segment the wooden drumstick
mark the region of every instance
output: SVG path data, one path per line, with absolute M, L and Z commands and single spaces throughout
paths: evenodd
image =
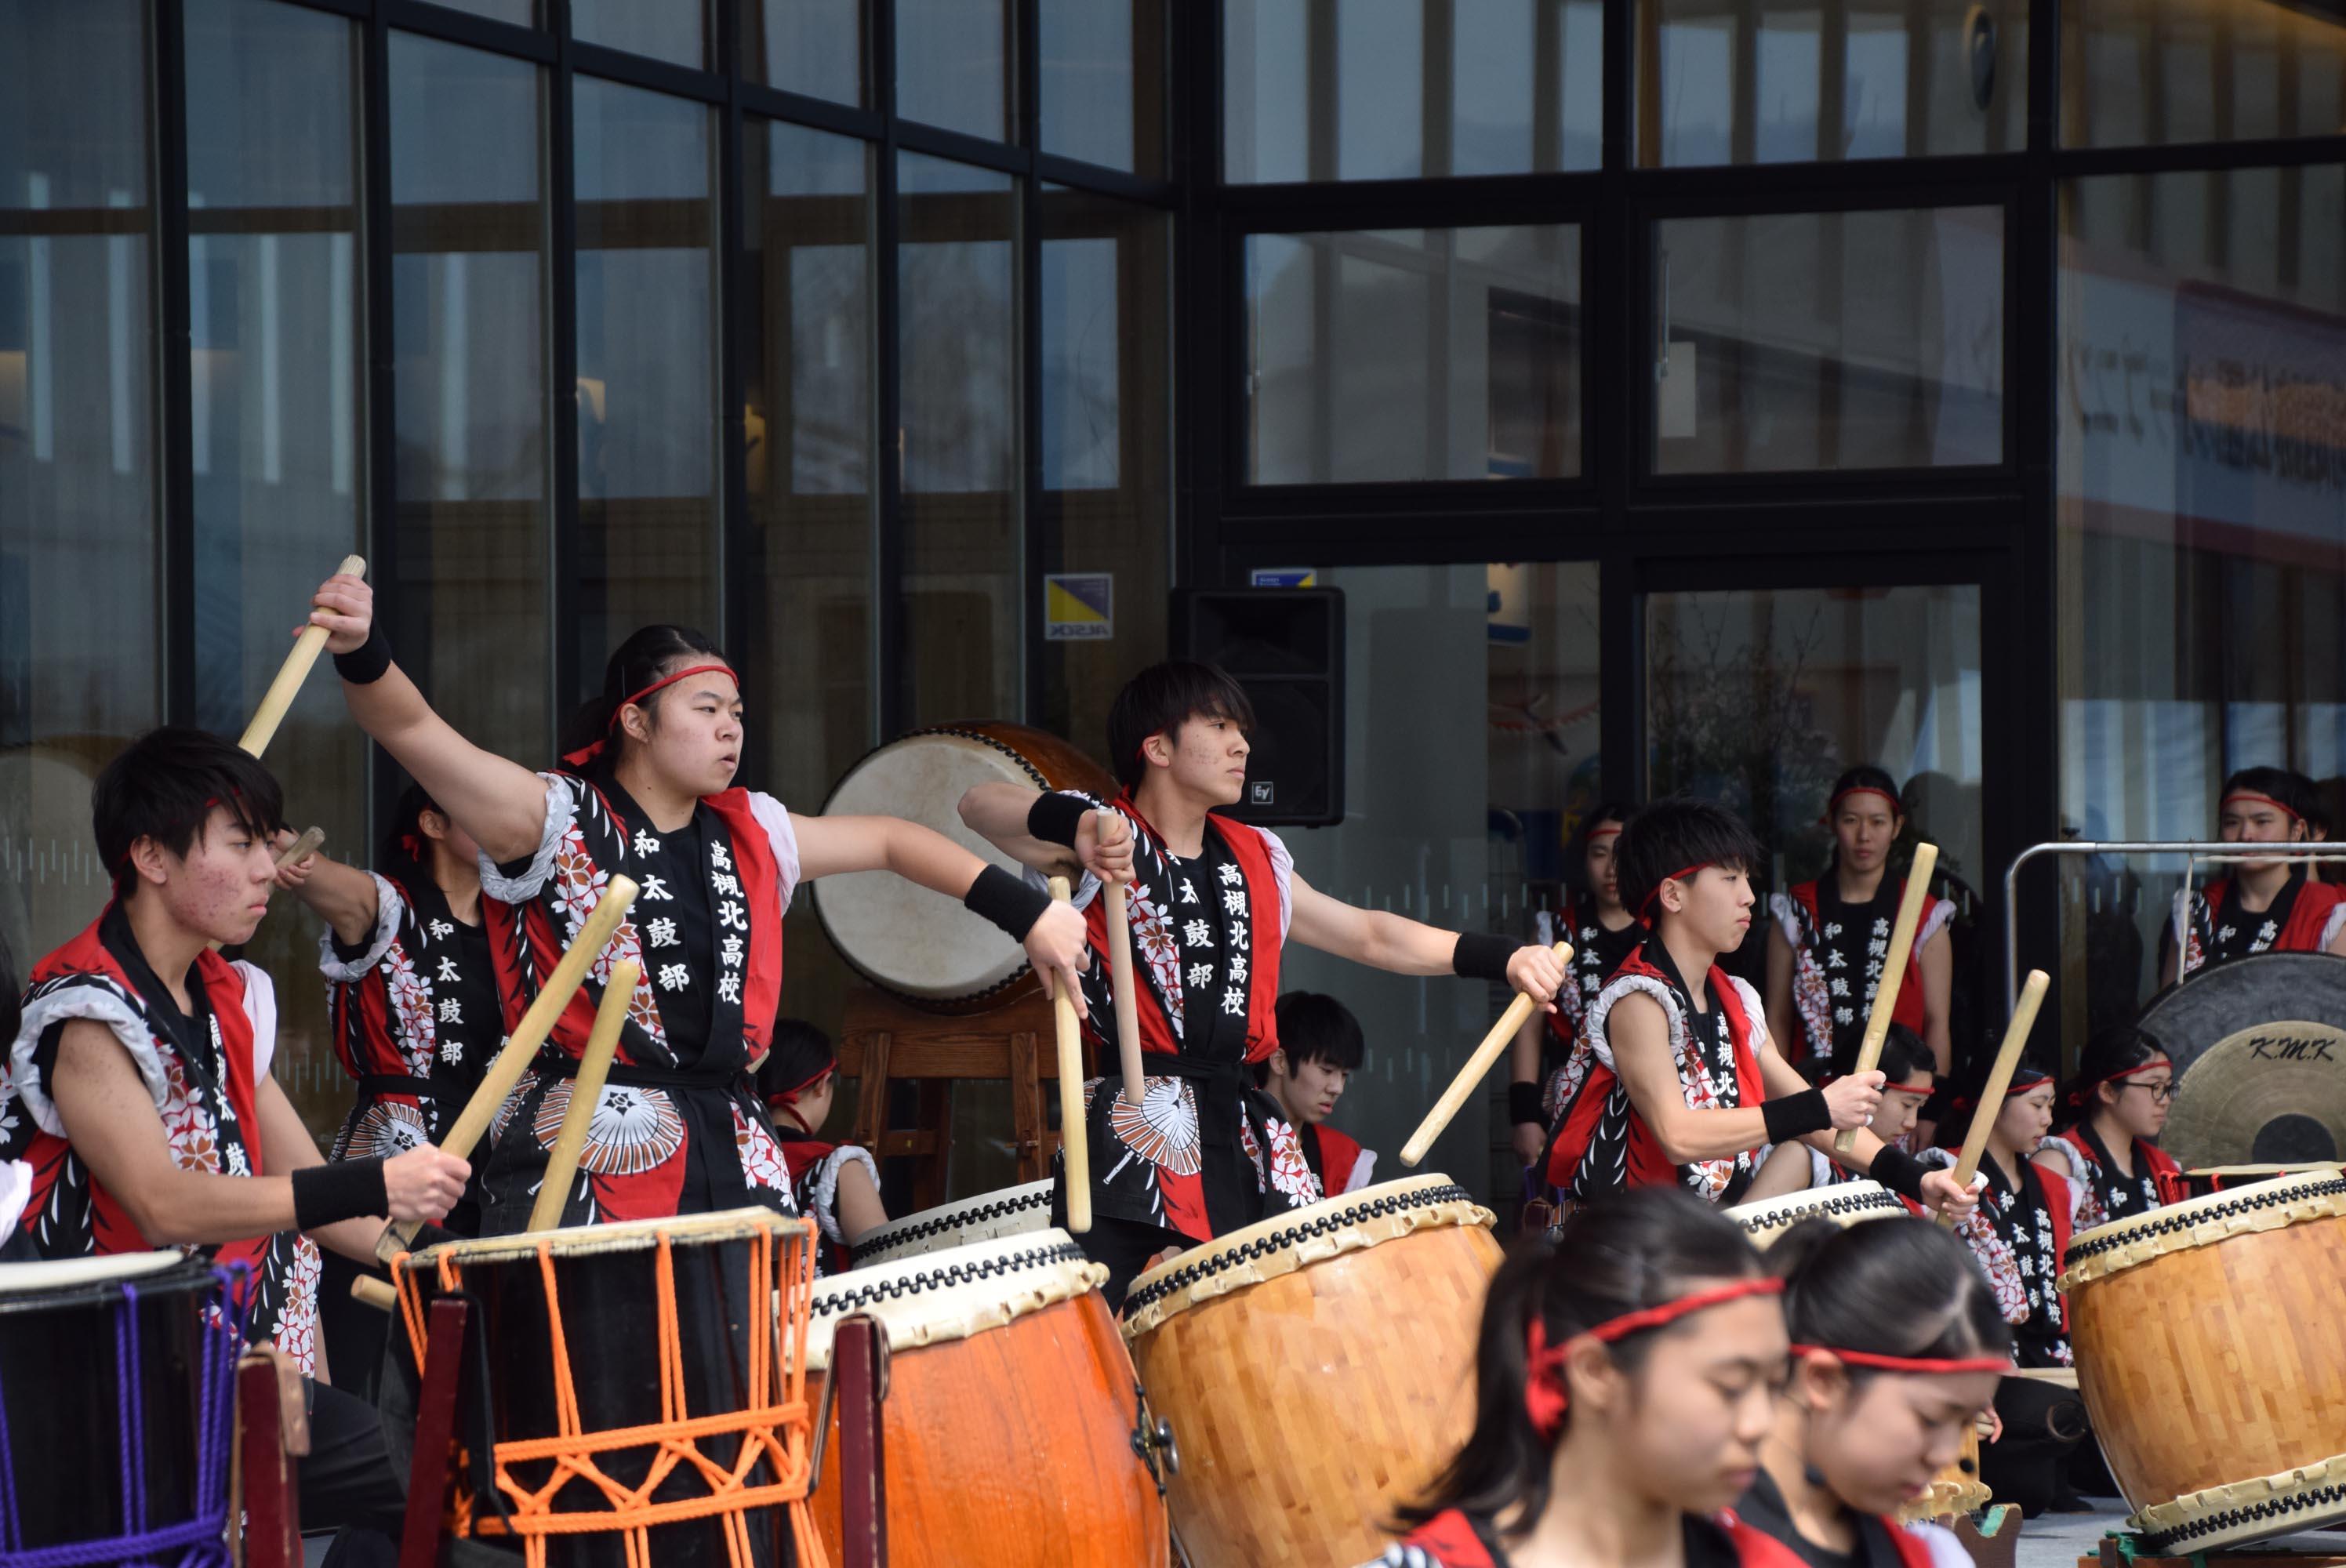
M 322 828 L 312 826 L 302 832 L 275 860 L 276 869 L 281 870 L 313 853 L 321 846 L 325 837 Z
M 350 1288 L 352 1298 L 362 1304 L 387 1313 L 396 1309 L 398 1298 L 395 1288 L 387 1283 L 372 1276 L 362 1274 L 352 1278 Z
M 1075 1001 L 1071 988 L 1054 980 L 1053 997 L 1056 1037 L 1064 1170 L 1066 1196 L 1067 1229 L 1079 1235 L 1091 1228 L 1087 1126 L 1084 1096 L 1083 1066 Z M 1065 904 L 1071 895 L 1068 879 L 1056 876 L 1048 881 L 1053 901 Z
M 328 627 L 311 623 L 300 634 L 261 700 L 238 745 L 256 759 L 261 755 L 279 728 L 329 637 Z M 334 575 L 362 576 L 366 566 L 362 557 L 353 555 L 344 558 Z
M 1400 1157 L 1404 1166 L 1414 1167 L 1508 1046 L 1536 1004 L 1531 993 L 1519 992 L 1405 1144 Z M 1558 941 L 1553 950 L 1560 964 L 1569 966 L 1574 950 L 1568 942 Z
M 1924 841 L 1917 845 L 1892 930 L 1884 964 L 1852 1074 L 1862 1074 L 1877 1069 L 1888 1029 L 1892 1023 L 1924 900 L 1938 855 L 1937 846 Z M 1845 1160 L 1854 1152 L 1855 1128 L 1841 1132 L 1834 1141 L 1835 1153 Z
M 1956 1182 L 1967 1192 L 1975 1176 L 1994 1124 L 1999 1115 L 2010 1080 L 2021 1058 L 2050 981 L 2046 972 L 2035 968 L 2027 974 L 2011 1020 L 1977 1103 L 1953 1172 Z M 1953 1227 L 1954 1219 L 1943 1212 L 1939 1217 L 1942 1226 Z
M 607 944 L 638 894 L 638 883 L 624 875 L 613 875 L 575 941 L 568 947 L 439 1146 L 446 1152 L 466 1159 L 584 981 L 591 962 Z M 420 1227 L 415 1222 L 394 1222 L 378 1241 L 377 1253 L 386 1260 L 410 1248 Z
M 1117 1030 L 1118 1055 L 1124 1098 L 1136 1108 L 1141 1105 L 1146 1088 L 1136 995 L 1127 885 L 1120 881 L 1110 881 L 1105 885 L 1112 995 Z M 1113 808 L 1101 807 L 1096 813 L 1100 829 L 1122 820 Z
M 612 1064 L 642 967 L 633 960 L 621 960 L 613 965 L 571 1089 L 571 1096 L 533 1207 L 528 1228 L 534 1232 L 559 1227 L 566 1200 Z

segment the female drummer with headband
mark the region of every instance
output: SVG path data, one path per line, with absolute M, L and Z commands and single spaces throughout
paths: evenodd
M 1736 1224 L 1687 1193 L 1651 1187 L 1615 1196 L 1573 1213 L 1555 1244 L 1536 1240 L 1519 1248 L 1492 1278 L 1480 1332 L 1474 1429 L 1425 1494 L 1397 1510 L 1411 1532 L 1379 1561 L 1378 1568 L 1547 1568 L 1600 1563 L 1625 1568 L 1706 1568 L 1760 1561 L 1770 1543 L 1720 1514 L 1756 1481 L 1761 1443 L 1773 1427 L 1788 1346 L 1778 1296 L 1783 1291 Z
M 2078 1190 L 2076 1227 L 2081 1230 L 2140 1215 L 2170 1200 L 2171 1188 L 2181 1179 L 2179 1166 L 2154 1144 L 2168 1119 L 2175 1074 L 2172 1062 L 2157 1038 L 2133 1023 L 2106 1026 L 2088 1040 L 2063 1103 L 2064 1132 L 2045 1141 L 2034 1157 L 2039 1164 L 2068 1179 Z
M 732 786 L 744 745 L 740 682 L 709 639 L 679 626 L 644 626 L 610 657 L 601 697 L 586 708 L 560 769 L 537 774 L 472 744 L 439 717 L 390 657 L 364 582 L 337 575 L 317 591 L 311 622 L 327 627 L 352 714 L 481 847 L 485 913 L 508 1023 L 516 1021 L 617 873 L 640 885 L 635 906 L 500 1115 L 481 1173 L 484 1235 L 524 1228 L 610 962 L 636 959 L 643 972 L 562 1222 L 666 1217 L 758 1203 L 790 1209 L 790 1176 L 746 1074 L 765 1054 L 781 984 L 783 913 L 798 883 L 837 872 L 885 870 L 963 901 L 1023 942 L 1038 970 L 1070 974 L 1084 964 L 1082 920 L 933 830 L 892 818 L 801 818 L 769 796 Z
M 1548 1130 L 1564 1109 L 1566 1069 L 1588 1008 L 1615 972 L 1643 941 L 1644 927 L 1620 900 L 1616 853 L 1618 839 L 1632 812 L 1617 800 L 1596 805 L 1581 821 L 1566 850 L 1566 869 L 1572 891 L 1553 928 L 1538 932 L 1544 945 L 1558 937 L 1570 941 L 1574 951 L 1566 986 L 1557 993 L 1555 1013 L 1528 1019 L 1512 1046 L 1509 1105 L 1515 1153 L 1526 1166 L 1535 1164 L 1545 1147 Z
M 1845 1074 L 1856 1061 L 1905 884 L 1887 877 L 1889 857 L 1905 824 L 1895 780 L 1879 767 L 1861 766 L 1844 772 L 1834 785 L 1824 817 L 1835 841 L 1825 876 L 1770 896 L 1766 1002 L 1769 1029 L 1790 1060 L 1822 1059 Z M 1929 896 L 1923 903 L 1892 1019 L 1923 1037 L 1939 1075 L 1951 1072 L 1949 1012 L 1953 958 L 1948 930 L 1955 907 L 1946 900 Z
M 2211 965 L 2265 952 L 2325 952 L 2346 955 L 2346 889 L 2310 879 L 2309 862 L 2301 859 L 2278 858 L 2239 862 L 2198 890 L 2178 891 L 2161 955 L 2161 984 L 2167 985 Z M 2257 767 L 2233 773 L 2224 783 L 2218 805 L 2218 836 L 2223 842 L 2246 844 L 2306 841 L 2314 836 L 2311 823 L 2318 810 L 2315 786 L 2301 774 L 2282 768 Z
M 1945 1531 L 1901 1527 L 1889 1516 L 1923 1494 L 1958 1456 L 1966 1428 L 1992 1403 L 2011 1364 L 2012 1335 L 1963 1243 L 1933 1225 L 1873 1221 L 1847 1227 L 1816 1218 L 1793 1227 L 1770 1249 L 1766 1261 L 1786 1279 L 1783 1310 L 1794 1353 L 1791 1378 L 1760 1451 L 1761 1472 L 1735 1511 L 1739 1518 L 1780 1543 L 1772 1563 L 1790 1568 L 1925 1568 L 1938 1561 L 1968 1568 L 1970 1556 Z

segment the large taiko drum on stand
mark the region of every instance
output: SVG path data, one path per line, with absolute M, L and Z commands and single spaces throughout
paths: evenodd
M 1049 1227 L 1054 1181 L 1045 1180 L 986 1193 L 909 1215 L 874 1228 L 852 1247 L 852 1259 L 857 1268 L 957 1247 L 979 1241 L 1040 1232 Z
M 1488 1282 L 1500 1259 L 1491 1215 L 1445 1176 L 1429 1175 L 1372 1186 L 1239 1229 L 1138 1275 L 1127 1298 L 1126 1333 L 1152 1401 L 1178 1433 L 1182 1466 L 1169 1483 L 1175 1532 L 1195 1564 L 1347 1563 L 1373 1558 L 1388 1541 L 1381 1527 L 1393 1503 L 1423 1490 L 1469 1434 L 1473 1423 L 1475 1345 Z
M 882 1413 L 889 1559 L 895 1568 L 1151 1568 L 1168 1562 L 1168 1534 L 1161 1474 L 1172 1460 L 1098 1288 L 1107 1271 L 1087 1262 L 1066 1232 L 1047 1228 L 852 1270 L 817 1284 L 809 1341 L 810 1368 L 827 1378 L 835 1325 L 856 1313 L 876 1317 L 890 1346 Z M 816 1523 L 835 1563 L 842 1547 L 836 1418 L 814 1502 Z
M 2169 1119 L 2160 1137 L 2161 1147 L 2185 1167 L 2258 1163 L 2302 1171 L 2316 1164 L 2346 1159 L 2346 959 L 2326 953 L 2260 953 L 2204 969 L 2153 1000 L 2139 1023 L 2163 1044 L 2175 1065 L 2175 1094 Z
M 831 876 L 809 888 L 824 931 L 848 963 L 872 983 L 921 1006 L 945 1013 L 978 1012 L 1002 1002 L 1027 971 L 1024 951 L 987 920 L 891 873 L 874 871 Z M 1076 789 L 1107 800 L 1117 793 L 1116 780 L 1092 759 L 1058 738 L 1017 725 L 971 720 L 914 731 L 866 755 L 841 779 L 821 808 L 825 815 L 891 814 L 929 826 L 991 862 L 1017 872 L 1015 862 L 962 824 L 957 805 L 967 789 L 984 783 L 1007 783 L 1037 789 Z
M 1910 1218 L 1913 1214 L 1897 1196 L 1867 1178 L 1820 1187 L 1811 1187 L 1781 1196 L 1737 1207 L 1722 1211 L 1743 1228 L 1755 1246 L 1765 1250 L 1793 1227 L 1810 1218 L 1827 1218 L 1845 1228 L 1866 1220 Z
M 2086 1231 L 2073 1239 L 2061 1284 L 2068 1297 L 2080 1389 L 2109 1468 L 2130 1508 L 2147 1555 L 2181 1556 L 2346 1520 L 2346 1344 L 2336 1329 L 2340 1281 L 2346 1278 L 2346 1178 L 2312 1172 L 2190 1200 Z

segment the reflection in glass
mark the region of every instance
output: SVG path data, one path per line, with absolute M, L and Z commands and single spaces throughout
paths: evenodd
M 1579 230 L 1571 225 L 1250 236 L 1246 245 L 1251 483 L 1270 484 L 1571 476 L 1580 472 Z
M 708 67 L 709 56 L 708 0 L 570 0 L 572 36 L 579 41 L 627 51 L 698 69 Z
M 871 180 L 865 143 L 801 127 L 751 117 L 745 122 L 742 158 L 746 291 L 731 325 L 742 366 L 753 613 L 740 654 L 760 676 L 748 688 L 753 781 L 803 812 L 818 810 L 834 780 L 876 742 L 872 598 L 875 535 L 872 492 Z M 852 977 L 804 899 L 791 906 L 782 1012 L 790 1017 L 837 1018 Z
M 518 25 L 536 26 L 543 25 L 536 0 L 432 0 L 450 8 Z
M 1126 680 L 1161 656 L 1170 553 L 1170 216 L 1158 209 L 1047 185 L 1041 199 L 1042 571 L 1110 574 L 1114 600 L 1108 637 L 1049 639 L 1041 644 L 1044 712 L 1035 721 L 1094 754 L 1104 755 L 1107 709 Z
M 311 592 L 342 555 L 364 549 L 364 410 L 357 259 L 358 29 L 340 16 L 269 0 L 190 0 L 186 8 L 191 383 L 197 723 L 237 735 L 280 666 Z M 266 758 L 285 786 L 287 812 L 353 856 L 365 842 L 365 750 L 331 680 L 309 682 Z M 315 1127 L 346 1111 L 346 1088 L 332 1061 L 319 988 L 281 985 L 280 1079 Z M 315 924 L 280 910 L 247 952 L 277 975 L 304 973 L 315 962 Z
M 1224 12 L 1226 178 L 1233 183 L 1435 177 L 1596 168 L 1601 161 L 1602 0 L 1456 0 L 1440 5 L 1413 0 L 1229 0 Z
M 0 930 L 23 972 L 99 912 L 110 885 L 90 840 L 89 788 L 95 774 L 128 739 L 160 718 L 149 199 L 144 7 L 135 0 L 97 0 L 82 5 L 0 7 Z
M 1165 0 L 1041 0 L 1039 16 L 1039 138 L 1041 149 L 1150 177 L 1163 173 L 1167 77 Z
M 1011 117 L 1012 8 L 1002 0 L 895 0 L 897 108 L 902 117 L 996 141 L 1015 140 Z
M 2346 134 L 2346 16 L 2334 8 L 2277 4 L 2270 0 L 2081 0 L 2063 6 L 2062 135 L 2066 145 L 2108 147 Z
M 1019 642 L 1024 604 L 1019 519 L 1016 204 L 1010 177 L 907 152 L 899 162 L 902 425 L 900 439 L 905 534 L 903 663 L 907 720 L 914 725 L 1016 711 Z
M 581 684 L 597 691 L 608 653 L 640 625 L 669 621 L 709 630 L 718 623 L 714 204 L 712 112 L 700 104 L 582 76 L 576 86 L 579 620 L 576 631 Z
M 2014 0 L 1922 0 L 1916 5 L 1881 0 L 1819 6 L 1814 0 L 1640 0 L 1637 19 L 1637 160 L 1647 167 L 1818 161 L 2016 151 L 2025 144 L 2026 7 Z
M 445 718 L 479 743 L 534 766 L 553 754 L 550 652 L 545 211 L 541 186 L 541 73 L 531 63 L 393 32 L 390 46 L 395 464 L 398 593 L 388 599 L 399 657 Z
M 1656 295 L 1668 347 L 1654 343 L 1655 471 L 1665 473 L 1915 467 L 1995 463 L 2002 454 L 2004 298 L 2002 210 L 1981 208 L 1780 214 L 1665 220 L 1657 226 Z
M 2104 840 L 2213 838 L 2217 789 L 2229 771 L 2268 763 L 2298 769 L 2334 792 L 2346 768 L 2346 167 L 2332 166 L 2112 177 L 2074 181 L 2062 188 L 2056 535 L 2062 802 L 2065 830 Z M 2096 1016 L 2127 1014 L 2156 986 L 2159 933 L 2181 866 L 2136 861 L 2087 871 L 2089 994 Z
M 852 105 L 864 102 L 869 47 L 867 0 L 739 0 L 740 68 L 748 79 L 781 89 Z
M 1648 789 L 1654 797 L 1681 792 L 1718 803 L 1751 822 L 1772 859 L 1752 877 L 1763 894 L 1819 875 L 1831 846 L 1823 814 L 1831 785 L 1841 770 L 1864 763 L 1884 768 L 1908 791 L 1910 828 L 1941 846 L 1941 871 L 1977 888 L 1985 885 L 1980 800 L 1983 783 L 1980 589 L 1971 585 L 1851 589 L 1762 589 L 1649 594 L 1645 599 Z M 1764 952 L 1766 921 L 1756 919 L 1741 954 L 1750 960 Z

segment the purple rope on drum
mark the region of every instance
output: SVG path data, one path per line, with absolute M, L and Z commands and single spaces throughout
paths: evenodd
M 249 1303 L 242 1301 L 250 1270 L 240 1263 L 213 1268 L 216 1296 L 199 1308 L 204 1327 L 195 1379 L 197 1390 L 195 1514 L 183 1522 L 151 1527 L 146 1516 L 147 1410 L 139 1397 L 143 1359 L 136 1317 L 139 1296 L 137 1285 L 125 1282 L 113 1313 L 122 1472 L 128 1479 L 121 1533 L 111 1537 L 27 1549 L 24 1547 L 5 1389 L 0 1389 L 0 1568 L 96 1568 L 102 1564 L 136 1564 L 145 1568 L 227 1568 L 232 1560 L 228 1540 L 230 1451 L 232 1444 L 236 1369 L 249 1319 Z

